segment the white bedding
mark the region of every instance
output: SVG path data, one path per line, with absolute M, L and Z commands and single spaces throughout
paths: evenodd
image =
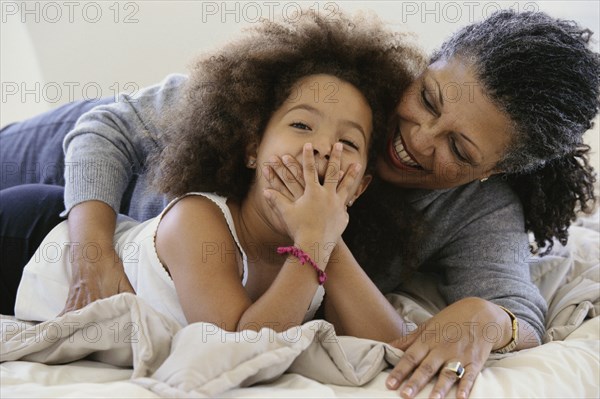
M 213 326 L 199 323 L 180 329 L 176 323 L 155 314 L 133 295 L 123 294 L 93 304 L 80 311 L 34 327 L 6 318 L 2 319 L 2 353 L 0 397 L 104 397 L 213 396 L 239 398 L 258 397 L 398 397 L 396 392 L 387 391 L 384 384 L 390 365 L 395 363 L 402 353 L 381 343 L 347 337 L 335 337 L 328 322 L 314 321 L 303 325 L 302 330 L 284 335 L 271 333 L 239 336 L 222 333 Z M 542 346 L 506 355 L 493 355 L 476 381 L 472 394 L 474 398 L 495 397 L 600 397 L 600 237 L 597 214 L 571 227 L 571 238 L 566 248 L 556 248 L 551 255 L 531 264 L 532 276 L 549 303 L 548 330 Z M 430 292 L 425 292 L 428 302 L 413 295 L 389 298 L 410 321 L 420 322 L 436 307 Z M 95 326 L 82 340 L 84 329 L 76 327 L 96 322 L 103 332 L 101 339 L 94 338 Z M 128 320 L 139 326 L 134 339 L 129 341 L 131 330 L 126 328 Z M 103 361 L 75 360 L 90 354 Z M 62 365 L 47 365 L 30 360 L 43 361 L 47 363 L 68 362 Z M 107 362 L 123 365 L 133 364 L 135 368 L 111 366 Z M 431 385 L 418 395 L 427 397 Z M 57 327 L 61 322 L 64 328 L 57 336 Z
M 600 361 L 600 317 L 587 321 L 564 341 L 548 343 L 538 348 L 530 349 L 494 362 L 483 370 L 474 387 L 472 398 L 538 397 L 543 398 L 596 398 L 600 397 L 600 370 L 598 365 Z M 112 397 L 143 398 L 160 396 L 128 380 L 133 370 L 109 366 L 104 363 L 82 360 L 60 366 L 18 361 L 1 363 L 2 378 L 0 392 L 1 398 L 46 397 Z M 361 387 L 351 387 L 320 383 L 297 374 L 285 374 L 274 381 L 244 388 L 233 389 L 218 396 L 231 398 L 298 397 L 398 397 L 396 393 L 387 390 L 384 384 L 387 370 L 378 374 L 373 380 Z M 427 397 L 427 388 L 417 397 Z

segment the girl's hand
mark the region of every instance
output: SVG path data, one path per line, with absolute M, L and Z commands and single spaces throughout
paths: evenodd
M 298 199 L 304 192 L 305 184 L 302 165 L 291 155 L 286 154 L 280 158 L 276 156 L 272 157 L 268 166 L 263 168 L 263 172 L 267 177 L 270 187 L 283 195 L 292 202 Z M 356 165 L 350 165 L 346 171 L 341 170 L 340 181 L 342 181 L 345 174 L 350 172 Z M 361 181 L 355 178 L 355 184 L 351 191 L 356 192 Z
M 395 340 L 390 344 L 406 352 L 391 372 L 386 382 L 387 388 L 395 390 L 400 388 L 400 396 L 405 399 L 414 398 L 432 378 L 438 378 L 430 394 L 429 398 L 444 398 L 456 382 L 457 384 L 456 398 L 467 398 L 479 373 L 493 348 L 501 347 L 502 337 L 512 327 L 505 321 L 509 318 L 504 311 L 492 303 L 479 298 L 465 298 L 447 307 L 420 326 L 413 332 Z M 455 373 L 444 368 L 448 363 L 460 361 L 464 369 L 464 375 L 459 380 Z M 489 336 L 499 332 L 498 337 Z
M 291 238 L 296 242 L 309 242 L 316 239 L 324 241 L 323 245 L 330 243 L 336 243 L 347 225 L 349 218 L 346 210 L 346 206 L 353 193 L 353 189 L 360 170 L 360 165 L 353 165 L 341 179 L 340 165 L 343 146 L 339 142 L 334 145 L 323 180 L 320 184 L 318 172 L 311 143 L 306 143 L 303 152 L 302 178 L 299 173 L 293 174 L 281 172 L 274 179 L 269 179 L 272 187 L 276 185 L 276 189 L 265 189 L 265 196 L 270 206 L 283 223 L 284 227 Z M 275 170 L 266 166 L 264 171 L 265 176 L 271 176 Z M 295 168 L 285 170 L 290 171 Z
M 271 157 L 269 165 L 263 168 L 263 174 L 266 178 L 269 184 L 270 188 L 278 192 L 290 201 L 294 202 L 304 194 L 305 184 L 302 165 L 292 155 L 285 155 L 280 158 L 276 156 Z

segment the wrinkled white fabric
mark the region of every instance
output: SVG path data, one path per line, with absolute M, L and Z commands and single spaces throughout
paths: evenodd
M 256 332 L 226 332 L 209 323 L 195 323 L 182 328 L 175 320 L 155 310 L 142 299 L 131 294 L 121 294 L 89 304 L 85 308 L 39 324 L 22 322 L 10 317 L 1 318 L 1 330 L 2 390 L 3 396 L 46 396 L 47 390 L 11 384 L 22 380 L 28 365 L 16 360 L 57 364 L 87 358 L 118 366 L 133 366 L 132 382 L 145 389 L 114 390 L 113 395 L 126 396 L 125 392 L 135 392 L 131 397 L 156 394 L 165 397 L 202 397 L 227 395 L 231 397 L 284 396 L 307 389 L 317 396 L 382 396 L 397 397 L 397 393 L 384 389 L 385 373 L 380 372 L 399 361 L 402 352 L 383 343 L 350 337 L 337 337 L 331 325 L 319 319 L 280 333 L 267 329 Z M 534 280 L 550 304 L 544 345 L 523 351 L 490 357 L 473 388 L 472 397 L 599 397 L 600 391 L 600 300 L 598 232 L 578 225 L 571 229 L 571 247 L 556 248 L 551 255 L 530 265 Z M 444 305 L 435 289 L 436 283 L 419 274 L 419 289 L 389 298 L 408 322 L 420 323 Z M 57 396 L 69 396 L 73 391 L 62 391 L 56 387 Z

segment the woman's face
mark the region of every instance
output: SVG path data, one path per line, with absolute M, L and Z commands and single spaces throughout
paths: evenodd
M 494 169 L 510 142 L 511 134 L 510 120 L 499 108 L 488 99 L 470 67 L 456 58 L 436 61 L 408 88 L 398 105 L 392 121 L 390 139 L 385 152 L 378 160 L 377 169 L 381 178 L 402 187 L 413 188 L 438 189 L 454 187 L 500 172 Z

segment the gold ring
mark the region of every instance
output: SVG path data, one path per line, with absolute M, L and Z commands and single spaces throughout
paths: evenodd
M 450 362 L 445 365 L 444 370 L 448 370 L 454 372 L 457 378 L 460 379 L 463 377 L 465 370 L 461 363 L 462 362 L 457 361 L 455 362 Z

